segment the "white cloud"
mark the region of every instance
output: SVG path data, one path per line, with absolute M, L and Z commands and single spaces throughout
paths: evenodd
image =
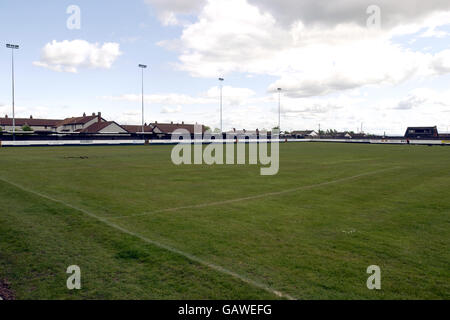
M 76 73 L 79 68 L 100 68 L 109 69 L 117 58 L 121 55 L 119 43 L 105 43 L 101 46 L 97 43 L 90 43 L 84 40 L 74 40 L 70 41 L 66 40 L 58 42 L 54 39 L 51 43 L 47 43 L 42 49 L 40 61 L 33 62 L 34 65 L 48 68 L 60 72 L 69 72 Z
M 431 0 L 427 1 L 419 0 L 398 1 L 386 0 L 379 0 L 374 2 L 373 0 L 342 0 L 334 2 L 326 0 L 303 0 L 299 1 L 285 0 L 248 0 L 248 3 L 256 7 L 263 12 L 267 12 L 275 18 L 279 24 L 288 26 L 297 21 L 302 21 L 307 25 L 335 26 L 341 24 L 353 23 L 361 26 L 365 26 L 368 15 L 365 10 L 371 5 L 375 5 L 380 6 L 383 24 L 386 28 L 391 28 L 398 25 L 417 21 L 424 18 L 432 13 L 449 10 L 450 4 L 448 0 Z M 168 13 L 174 16 L 182 14 L 198 14 L 210 0 L 145 0 L 145 2 L 155 8 L 163 15 Z
M 409 110 L 415 108 L 424 104 L 427 100 L 426 98 L 417 96 L 418 95 L 410 95 L 405 99 L 400 101 L 394 109 L 403 110 Z
M 161 11 L 179 13 L 186 14 L 193 13 L 201 9 L 206 1 L 207 0 L 145 0 L 145 2 L 155 7 Z
M 180 22 L 174 13 L 166 11 L 160 14 L 160 19 L 163 25 L 166 26 L 173 26 L 180 25 Z
M 248 101 L 251 97 L 255 95 L 255 93 L 253 90 L 246 88 L 234 88 L 230 86 L 224 86 L 222 90 L 222 97 L 226 104 L 233 105 L 237 106 Z M 220 97 L 220 87 L 213 87 L 207 91 L 206 96 L 217 102 L 217 97 Z
M 206 1 L 207 0 L 145 0 L 146 3 L 156 8 L 159 13 L 158 15 L 159 19 L 164 26 L 170 26 L 183 25 L 187 23 L 183 19 L 181 16 L 197 13 L 202 8 Z
M 257 6 L 265 11 L 269 12 L 279 21 L 283 24 L 289 25 L 294 22 L 300 20 L 309 25 L 335 26 L 341 24 L 353 23 L 362 26 L 366 25 L 367 16 L 366 9 L 371 5 L 377 5 L 381 10 L 382 21 L 385 28 L 391 28 L 400 24 L 405 24 L 419 20 L 434 12 L 444 11 L 450 9 L 450 2 L 446 0 L 430 0 L 426 1 L 420 0 L 395 1 L 389 0 L 341 0 L 337 1 L 319 0 L 303 0 L 299 1 L 285 0 L 248 0 L 251 4 Z
M 167 105 L 173 106 L 174 105 L 186 105 L 203 104 L 207 104 L 211 102 L 209 98 L 205 97 L 195 97 L 183 94 L 168 93 L 170 94 L 160 94 L 144 95 L 144 99 L 146 103 L 154 104 Z M 142 100 L 142 96 L 138 94 L 124 94 L 119 96 L 104 96 L 99 98 L 114 101 L 126 101 L 137 102 Z
M 141 39 L 141 36 L 129 36 L 127 37 L 122 37 L 120 38 L 120 42 L 128 44 L 136 43 L 137 41 Z
M 165 106 L 164 106 L 161 111 L 161 113 L 166 114 L 180 113 L 182 111 L 182 107 L 181 106 L 171 107 L 173 108 Z
M 437 116 L 439 113 L 444 112 L 449 109 L 450 105 L 450 91 L 439 92 L 432 89 L 426 88 L 419 88 L 410 92 L 407 97 L 399 101 L 394 105 L 393 109 L 402 110 L 421 109 L 421 111 L 426 111 L 435 112 Z
M 184 70 L 197 77 L 211 77 L 236 72 L 259 75 L 271 75 L 280 78 L 269 87 L 269 92 L 279 87 L 285 89 L 291 97 L 302 97 L 323 95 L 370 85 L 395 85 L 414 78 L 450 73 L 450 57 L 444 52 L 433 55 L 428 53 L 410 50 L 393 42 L 393 36 L 415 33 L 428 28 L 433 30 L 442 25 L 448 24 L 450 12 L 443 13 L 442 9 L 449 7 L 447 1 L 418 2 L 418 8 L 406 8 L 400 13 L 401 6 L 383 1 L 383 9 L 389 11 L 393 20 L 395 16 L 404 24 L 395 23 L 381 30 L 367 29 L 365 24 L 357 23 L 353 15 L 360 6 L 356 1 L 345 1 L 344 5 L 338 4 L 317 4 L 317 1 L 305 1 L 306 10 L 305 17 L 295 9 L 296 4 L 304 1 L 283 1 L 280 5 L 287 12 L 297 14 L 297 19 L 289 25 L 279 23 L 280 16 L 269 5 L 258 6 L 252 1 L 250 5 L 246 0 L 209 0 L 199 14 L 196 22 L 184 27 L 181 37 L 173 41 L 162 41 L 159 45 L 180 51 L 178 68 Z M 336 24 L 326 24 L 324 18 L 336 14 Z M 311 8 L 322 9 L 329 13 L 325 16 L 317 16 Z M 303 18 L 307 22 L 311 20 L 319 23 L 308 24 L 299 19 Z M 366 19 L 365 6 L 360 16 Z
M 432 63 L 432 67 L 434 71 L 438 74 L 446 74 L 450 72 L 450 50 L 445 50 L 440 52 L 433 57 Z
M 144 95 L 145 102 L 152 104 L 156 104 L 166 106 L 198 105 L 218 104 L 220 94 L 219 87 L 211 87 L 208 91 L 197 96 L 193 96 L 184 94 L 169 93 L 165 94 L 158 94 Z M 229 105 L 239 105 L 249 100 L 256 93 L 252 90 L 247 88 L 237 88 L 229 86 L 223 86 L 223 92 L 224 104 Z M 129 101 L 136 102 L 141 101 L 142 96 L 138 94 L 124 94 L 119 96 L 104 96 L 99 98 L 115 101 Z

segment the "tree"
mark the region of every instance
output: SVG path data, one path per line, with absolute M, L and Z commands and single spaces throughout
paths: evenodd
M 27 132 L 32 131 L 34 130 L 27 124 L 26 124 L 22 126 L 22 131 L 29 131 Z
M 205 131 L 209 131 L 212 129 L 208 126 L 204 125 L 204 129 Z

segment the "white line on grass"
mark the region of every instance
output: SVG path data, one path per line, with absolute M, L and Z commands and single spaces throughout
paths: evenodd
M 295 298 L 287 294 L 283 293 L 257 281 L 248 278 L 244 276 L 220 266 L 209 262 L 195 256 L 157 241 L 148 238 L 133 232 L 88 211 L 74 206 L 61 200 L 56 199 L 25 187 L 0 177 L 0 180 L 13 186 L 21 190 L 60 204 L 82 213 L 124 233 L 135 237 L 145 242 L 179 255 L 187 259 L 205 266 L 218 272 L 231 276 L 257 288 L 262 289 L 279 297 L 291 300 L 295 300 Z
M 262 194 L 245 197 L 227 200 L 200 204 L 180 207 L 170 208 L 164 209 L 138 214 L 123 216 L 107 217 L 107 219 L 120 219 L 134 217 L 138 217 L 150 215 L 159 213 L 170 212 L 178 211 L 188 209 L 201 208 L 213 206 L 217 206 L 227 204 L 268 197 L 271 196 L 276 196 L 294 192 L 304 190 L 320 187 L 347 181 L 391 170 L 397 169 L 400 167 L 395 167 L 364 173 L 353 176 L 330 181 L 310 185 L 302 186 L 298 187 L 281 191 L 265 193 Z
M 343 163 L 352 162 L 350 163 L 357 162 L 370 161 L 382 159 L 384 158 L 368 158 L 366 159 L 358 159 L 342 160 L 331 162 L 320 163 L 320 165 L 331 165 Z

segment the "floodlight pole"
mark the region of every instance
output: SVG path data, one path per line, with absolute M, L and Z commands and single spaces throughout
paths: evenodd
M 282 89 L 281 88 L 277 88 L 278 94 L 278 127 L 279 133 L 281 136 L 281 93 Z
M 218 79 L 220 82 L 220 116 L 220 124 L 221 136 L 223 133 L 223 98 L 222 94 L 223 88 L 222 82 L 224 81 L 224 78 L 220 78 Z
M 19 45 L 7 44 L 6 43 L 6 47 L 10 49 L 11 49 L 11 56 L 12 76 L 12 105 L 13 125 L 13 141 L 15 141 L 15 85 L 14 66 L 14 50 L 19 49 Z
M 142 74 L 141 81 L 142 79 L 142 137 L 144 138 L 144 103 L 144 69 L 147 68 L 147 65 L 139 64 L 138 67 L 141 68 Z

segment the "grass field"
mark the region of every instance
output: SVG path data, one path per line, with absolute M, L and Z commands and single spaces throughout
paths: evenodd
M 277 176 L 260 176 L 258 166 L 174 166 L 170 159 L 171 146 L 17 148 L 0 148 L 0 278 L 9 281 L 17 299 L 275 299 L 284 298 L 307 299 L 450 299 L 450 148 L 441 147 L 309 143 L 292 143 L 280 145 L 280 170 Z M 82 272 L 82 290 L 69 291 L 66 287 L 68 265 L 79 265 Z M 381 267 L 382 290 L 367 290 L 368 265 L 377 265 Z

